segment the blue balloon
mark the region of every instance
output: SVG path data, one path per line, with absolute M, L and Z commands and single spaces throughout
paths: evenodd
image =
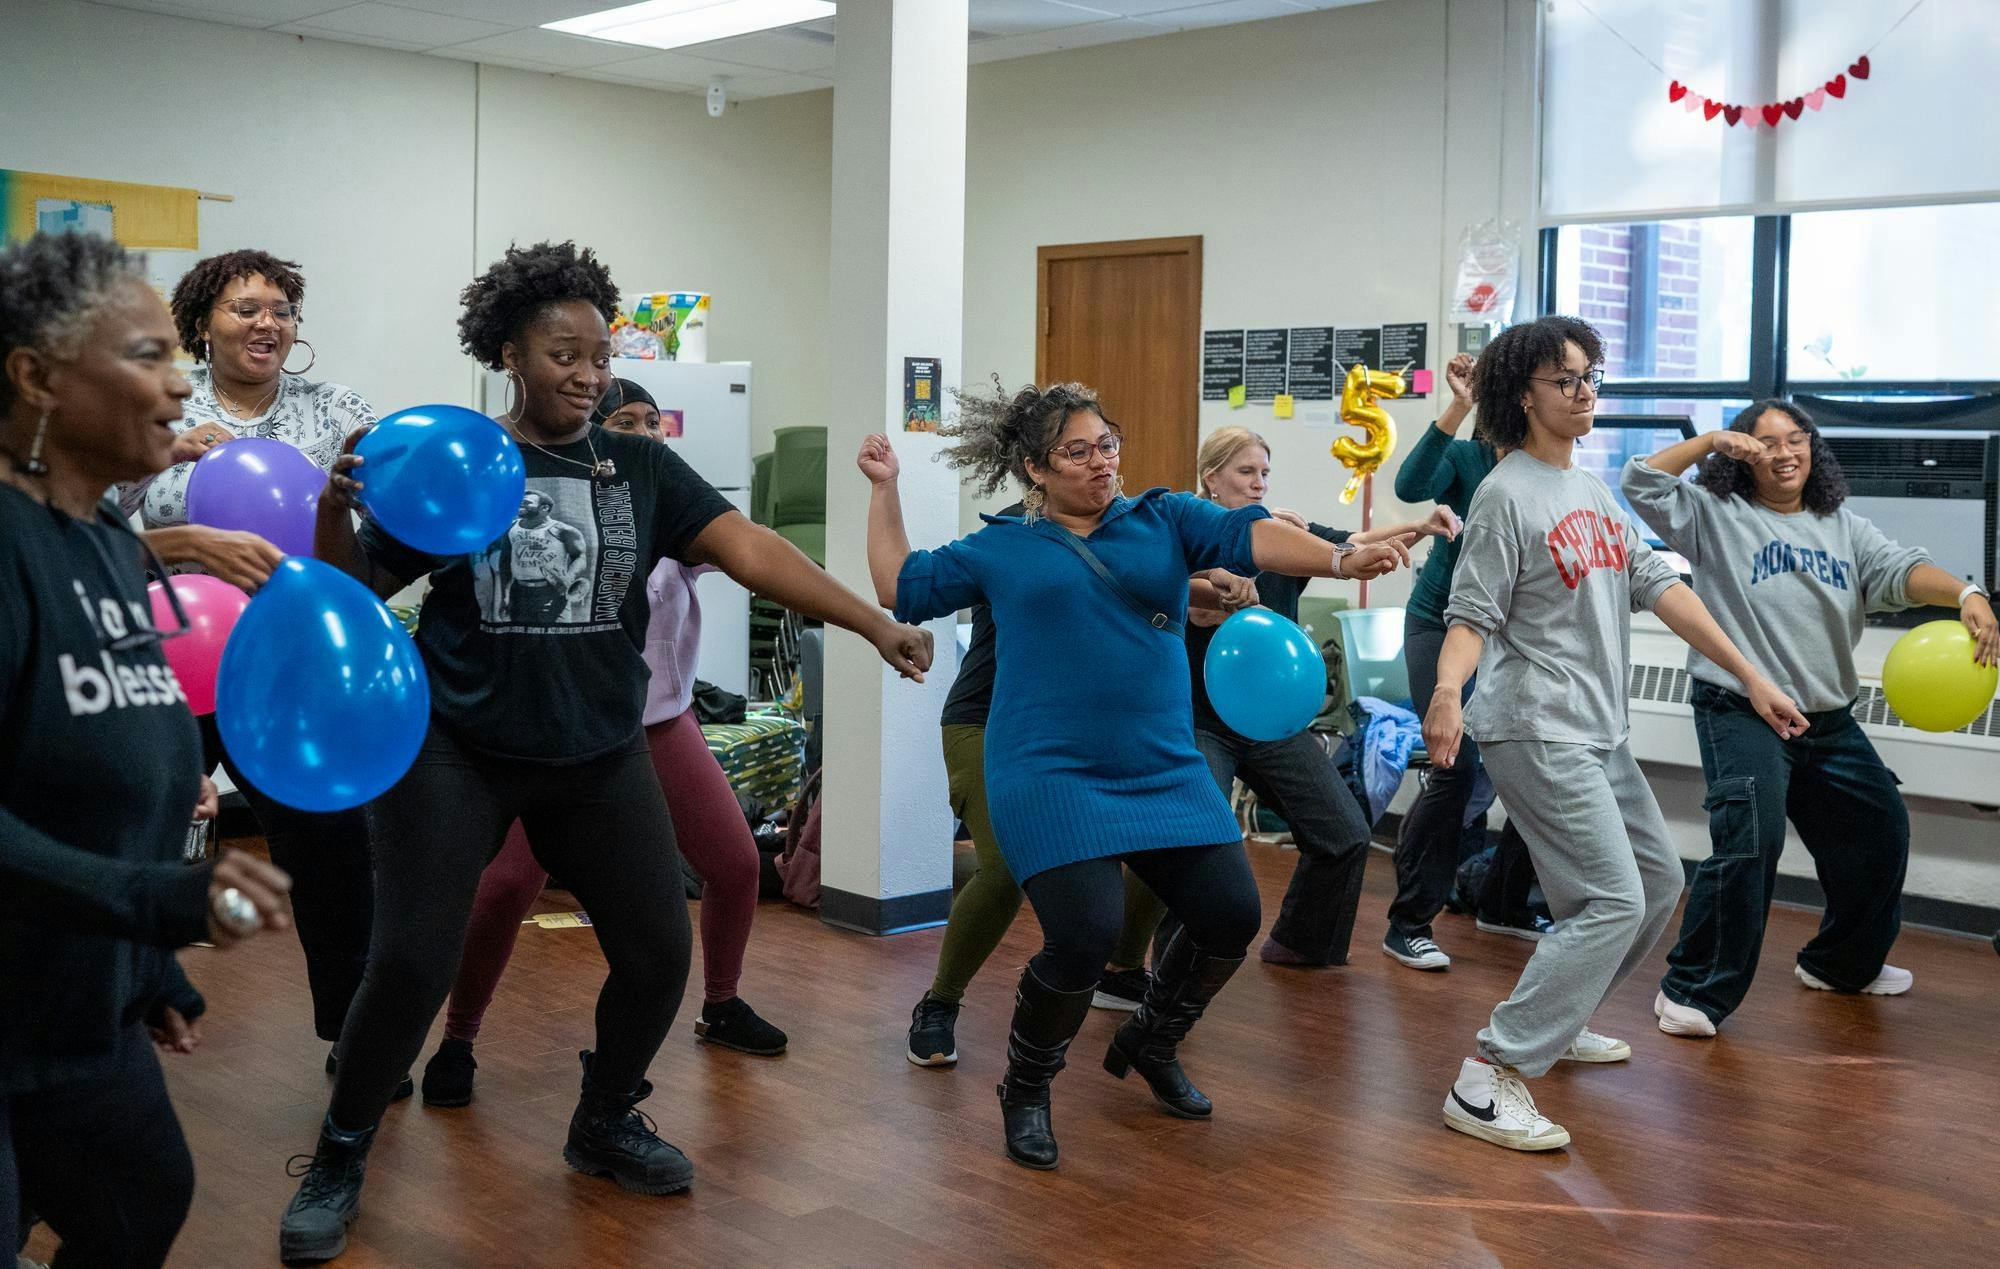
M 398 411 L 380 420 L 357 444 L 355 452 L 367 460 L 354 475 L 364 486 L 357 498 L 386 532 L 402 543 L 433 555 L 451 556 L 480 551 L 501 536 L 517 517 L 526 482 L 525 466 L 517 443 L 498 423 L 475 411 L 453 405 L 430 405 Z
M 1305 730 L 1319 713 L 1327 688 L 1326 668 L 1317 645 L 1302 627 L 1264 608 L 1250 608 L 1237 612 L 1218 627 L 1205 656 L 1203 674 L 1211 704 L 1222 721 L 1245 738 L 1261 741 L 1282 740 Z
M 423 742 L 429 724 L 430 696 L 426 670 L 407 630 L 367 588 L 327 563 L 292 556 L 283 561 L 243 611 L 224 648 L 217 677 L 216 718 L 224 745 L 244 776 L 262 792 L 286 805 L 313 812 L 341 810 L 368 802 L 392 786 L 408 770 Z

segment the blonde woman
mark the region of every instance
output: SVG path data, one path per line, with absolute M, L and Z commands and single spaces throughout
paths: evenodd
M 1245 739 L 1223 722 L 1207 693 L 1202 667 L 1222 612 L 1192 609 L 1185 644 L 1190 668 L 1196 745 L 1225 796 L 1238 778 L 1291 827 L 1300 855 L 1279 915 L 1260 951 L 1261 960 L 1279 965 L 1322 966 L 1345 964 L 1358 895 L 1358 867 L 1371 834 L 1369 821 L 1322 746 L 1306 731 L 1273 742 Z M 1231 426 L 1209 435 L 1197 454 L 1196 495 L 1227 510 L 1262 504 L 1270 487 L 1271 455 L 1268 441 L 1245 427 Z M 1442 505 L 1427 520 L 1372 529 L 1356 534 L 1309 522 L 1291 510 L 1278 509 L 1272 515 L 1342 549 L 1426 535 L 1454 538 L 1460 525 L 1456 514 Z M 1267 571 L 1254 575 L 1249 601 L 1295 622 L 1306 578 Z M 1193 585 L 1214 584 L 1226 587 L 1244 580 L 1221 570 L 1196 575 Z

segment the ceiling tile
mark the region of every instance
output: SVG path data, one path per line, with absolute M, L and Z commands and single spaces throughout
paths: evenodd
M 1285 0 L 1222 0 L 1221 3 L 1197 4 L 1193 6 L 1148 15 L 1144 21 L 1167 30 L 1186 30 L 1228 25 L 1276 17 L 1293 16 L 1310 11 L 1306 5 Z
M 480 19 L 513 27 L 534 26 L 584 15 L 617 6 L 620 0 L 391 0 L 404 7 L 451 16 Z
M 802 75 L 778 75 L 729 81 L 728 94 L 732 99 L 745 100 L 827 89 L 833 87 L 831 78 Z
M 570 34 L 534 29 L 521 29 L 476 40 L 461 42 L 436 50 L 455 56 L 466 56 L 481 61 L 486 53 L 499 57 L 550 65 L 566 69 L 605 65 L 646 56 L 649 51 L 639 46 L 596 40 Z
M 786 31 L 766 31 L 686 47 L 681 52 L 745 67 L 777 72 L 831 75 L 834 63 L 834 44 L 829 40 L 793 35 Z
M 625 86 L 672 92 L 705 93 L 706 81 L 694 82 L 677 82 L 661 76 L 635 76 L 616 74 L 614 68 L 592 68 L 567 72 L 572 77 Z
M 152 12 L 242 26 L 269 27 L 346 7 L 351 0 L 183 0 L 108 0 L 109 7 Z
M 970 29 L 998 37 L 1011 36 L 1099 21 L 1118 15 L 1080 3 L 1063 3 L 1058 0 L 970 0 Z
M 976 65 L 1019 57 L 1058 51 L 1056 46 L 1046 35 L 1037 33 L 972 41 L 969 48 L 969 63 Z M 1148 28 L 1149 33 L 1160 34 L 1159 28 Z
M 414 52 L 424 52 L 427 46 L 422 43 L 347 31 L 324 30 L 305 23 L 289 23 L 272 29 L 276 32 L 301 36 L 325 41 Z
M 1134 19 L 1115 19 L 1113 20 L 1046 32 L 1034 37 L 1057 49 L 1077 48 L 1114 42 L 1153 37 L 1171 33 L 1172 28 Z
M 360 3 L 294 23 L 289 29 L 308 29 L 307 33 L 326 33 L 368 36 L 423 48 L 459 43 L 501 33 L 515 28 L 499 23 L 415 10 L 388 3 Z

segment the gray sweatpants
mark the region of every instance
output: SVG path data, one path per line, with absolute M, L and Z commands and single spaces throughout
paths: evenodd
M 1518 824 L 1558 928 L 1537 944 L 1512 994 L 1496 1008 L 1478 1038 L 1479 1056 L 1530 1077 L 1546 1073 L 1613 988 L 1650 952 L 1670 921 L 1684 883 L 1683 869 L 1649 785 L 1626 745 L 1610 751 L 1577 744 L 1515 740 L 1481 742 L 1481 756 L 1510 816 Z

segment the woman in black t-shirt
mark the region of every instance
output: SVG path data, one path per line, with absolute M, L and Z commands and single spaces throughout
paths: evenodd
M 1263 961 L 1282 965 L 1317 966 L 1345 964 L 1360 884 L 1363 854 L 1370 836 L 1369 821 L 1319 741 L 1307 731 L 1277 741 L 1252 741 L 1223 723 L 1206 692 L 1204 667 L 1207 651 L 1224 612 L 1192 609 L 1186 638 L 1191 671 L 1196 744 L 1226 795 L 1238 777 L 1291 828 L 1300 855 L 1279 915 L 1259 953 Z M 1270 452 L 1264 438 L 1242 427 L 1220 429 L 1205 440 L 1197 456 L 1197 495 L 1229 509 L 1262 502 L 1269 486 Z M 1447 508 L 1425 521 L 1377 528 L 1356 535 L 1305 521 L 1289 510 L 1273 512 L 1329 542 L 1362 545 L 1394 539 L 1405 543 L 1422 534 L 1455 535 L 1458 521 Z M 1257 575 L 1250 601 L 1295 622 L 1306 579 L 1265 572 Z M 1242 584 L 1227 574 L 1197 577 L 1193 584 Z
M 193 1167 L 151 1046 L 185 1054 L 198 1045 L 203 1000 L 183 976 L 171 950 L 203 938 L 222 945 L 290 921 L 283 873 L 233 851 L 195 868 L 179 862 L 189 814 L 215 815 L 215 788 L 200 773 L 197 729 L 150 618 L 140 542 L 104 494 L 114 483 L 145 478 L 168 466 L 187 382 L 173 366 L 174 325 L 146 284 L 141 260 L 92 235 L 38 236 L 0 251 L 0 745 L 0 1128 L 0 1257 L 15 1252 L 17 1194 L 62 1236 L 64 1263 L 157 1267 L 166 1257 L 192 1199 Z
M 689 965 L 691 936 L 673 830 L 641 725 L 648 673 L 641 654 L 650 612 L 644 580 L 661 558 L 711 565 L 781 605 L 862 634 L 904 675 L 919 679 L 931 660 L 928 633 L 896 622 L 841 586 L 778 535 L 746 519 L 666 445 L 592 426 L 591 413 L 611 379 L 609 325 L 618 292 L 594 255 L 568 242 L 513 249 L 465 290 L 460 342 L 482 364 L 508 373 L 510 406 L 500 421 L 520 442 L 529 480 L 520 518 L 486 550 L 450 559 L 424 555 L 394 541 L 370 520 L 356 534 L 348 510 L 368 471 L 351 452 L 338 460 L 319 505 L 316 553 L 386 595 L 429 575 L 417 639 L 431 678 L 433 727 L 409 774 L 371 806 L 376 866 L 376 926 L 369 967 L 343 1033 L 334 1095 L 316 1153 L 280 1226 L 283 1256 L 320 1261 L 340 1254 L 356 1212 L 367 1151 L 381 1115 L 450 990 L 480 875 L 518 818 L 539 863 L 588 910 L 610 971 L 596 1005 L 597 1049 L 585 1052 L 583 1086 L 563 1156 L 572 1167 L 651 1195 L 686 1190 L 694 1169 L 634 1108 L 652 1089 L 643 1077 L 678 1009 Z

